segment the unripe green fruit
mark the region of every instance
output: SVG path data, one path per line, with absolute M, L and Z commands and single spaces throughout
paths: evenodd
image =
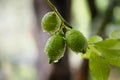
M 87 46 L 87 40 L 86 39 L 81 32 L 77 31 L 78 30 L 70 29 L 72 30 L 68 30 L 66 33 L 66 41 L 68 46 L 75 52 L 80 53 L 78 52 L 83 52 L 83 54 L 86 50 Z
M 60 34 L 56 34 L 54 35 L 48 39 L 48 40 L 45 47 L 45 52 L 47 55 L 49 59 L 49 63 L 52 63 L 58 61 L 62 56 L 63 58 L 63 56 L 65 49 L 65 41 L 62 35 Z
M 54 33 L 60 28 L 61 22 L 60 18 L 57 16 L 55 12 L 48 12 L 47 15 L 46 13 L 42 19 L 42 23 L 41 21 L 42 28 L 43 28 L 45 32 L 47 32 L 51 34 Z

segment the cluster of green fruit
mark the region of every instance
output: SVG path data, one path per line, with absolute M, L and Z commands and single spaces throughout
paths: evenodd
M 66 25 L 64 23 L 60 17 L 59 17 L 57 13 L 53 11 L 54 12 L 49 12 L 46 14 L 44 16 L 41 23 L 42 27 L 44 31 L 50 34 L 52 34 L 52 37 L 49 38 L 46 44 L 45 48 L 45 52 L 49 59 L 49 63 L 57 62 L 59 59 L 63 57 L 66 46 L 67 44 L 71 49 L 71 50 L 77 53 L 81 53 L 79 52 L 85 53 L 87 46 L 88 46 L 86 38 L 84 37 L 82 33 L 76 30 L 70 28 Z M 66 29 L 66 32 L 63 31 L 63 29 Z

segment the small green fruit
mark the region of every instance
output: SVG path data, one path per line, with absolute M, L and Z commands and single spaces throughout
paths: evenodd
M 56 34 L 54 35 L 48 39 L 48 40 L 45 47 L 45 52 L 47 55 L 49 59 L 49 63 L 57 62 L 61 57 L 63 57 L 65 49 L 65 41 L 62 35 L 60 34 Z
M 83 54 L 86 50 L 88 43 L 87 45 L 87 40 L 86 39 L 81 32 L 77 31 L 78 30 L 71 29 L 70 31 L 69 29 L 66 33 L 66 41 L 68 46 L 75 52 L 80 53 L 78 52 L 83 52 Z
M 43 29 L 47 32 L 51 34 L 54 33 L 60 28 L 61 22 L 60 18 L 57 16 L 55 12 L 47 12 L 49 13 L 45 14 L 43 18 L 42 17 L 42 21 L 41 24 Z

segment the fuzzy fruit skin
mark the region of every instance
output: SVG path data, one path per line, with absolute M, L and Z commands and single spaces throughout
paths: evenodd
M 53 63 L 54 61 L 59 60 L 62 56 L 63 58 L 63 56 L 65 49 L 65 41 L 62 35 L 58 34 L 56 34 L 54 35 L 48 39 L 48 40 L 45 47 L 45 52 L 49 59 L 49 63 Z
M 86 38 L 84 37 L 82 33 L 76 30 L 72 29 L 70 31 L 69 29 L 66 33 L 66 40 L 67 44 L 72 50 L 73 51 L 77 53 L 81 52 L 85 53 L 87 46 L 88 46 Z
M 43 16 L 45 17 L 43 17 L 41 22 L 42 28 L 43 28 L 45 32 L 47 32 L 51 34 L 54 33 L 60 28 L 61 22 L 60 18 L 57 16 L 55 12 L 48 12 L 48 13 Z

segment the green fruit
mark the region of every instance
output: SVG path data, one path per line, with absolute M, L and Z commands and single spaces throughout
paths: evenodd
M 57 62 L 62 56 L 63 58 L 63 56 L 65 49 L 65 41 L 62 35 L 60 34 L 56 34 L 54 35 L 48 39 L 48 40 L 45 47 L 45 52 L 49 59 L 49 63 Z
M 59 17 L 57 16 L 55 12 L 48 12 L 47 15 L 46 13 L 42 19 L 42 23 L 41 21 L 42 28 L 46 31 L 45 32 L 51 33 L 50 34 L 54 33 L 59 29 L 61 25 L 61 21 Z
M 68 46 L 75 52 L 80 53 L 78 52 L 83 52 L 83 54 L 86 50 L 87 46 L 87 40 L 86 39 L 81 32 L 77 31 L 78 30 L 70 29 L 72 30 L 68 30 L 66 33 L 66 41 Z

